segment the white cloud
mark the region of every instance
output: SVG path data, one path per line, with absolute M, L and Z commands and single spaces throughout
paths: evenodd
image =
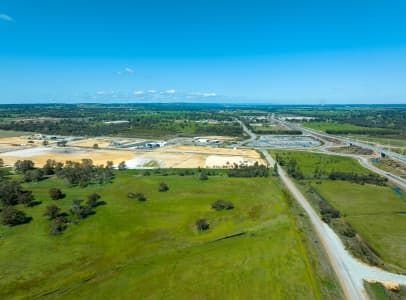
M 99 91 L 98 90 L 97 95 L 103 95 L 106 93 L 103 91 Z
M 14 22 L 14 20 L 11 16 L 4 14 L 0 14 L 0 20 L 1 20 L 9 22 Z
M 128 67 L 127 67 L 123 70 L 126 70 L 124 71 L 130 74 L 134 73 L 135 72 L 132 68 Z
M 153 94 L 157 92 L 156 90 L 148 90 L 147 92 L 151 94 Z
M 140 90 L 136 90 L 132 93 L 135 95 L 143 95 L 144 93 L 144 91 Z
M 205 97 L 213 97 L 217 95 L 216 93 L 202 93 L 202 96 Z
M 175 94 L 176 92 L 176 90 L 174 89 L 169 89 L 171 90 L 166 90 L 165 93 L 168 94 Z
M 191 95 L 198 97 L 213 97 L 217 96 L 217 94 L 213 92 L 201 92 L 197 93 L 192 93 Z

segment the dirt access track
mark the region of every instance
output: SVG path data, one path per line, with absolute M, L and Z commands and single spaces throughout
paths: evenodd
M 221 167 L 230 167 L 235 163 L 239 164 L 241 163 L 252 164 L 256 162 L 265 163 L 265 162 L 256 151 L 247 149 L 216 148 L 208 146 L 192 146 L 174 145 L 148 150 L 102 149 L 93 149 L 83 148 L 83 142 L 78 145 L 73 143 L 66 147 L 58 147 L 54 145 L 45 146 L 41 146 L 37 144 L 31 145 L 24 144 L 16 146 L 18 139 L 11 140 L 9 139 L 0 139 L 0 146 L 3 145 L 3 150 L 0 156 L 4 161 L 6 165 L 12 166 L 18 160 L 32 160 L 36 166 L 43 166 L 48 159 L 53 159 L 57 161 L 64 162 L 68 160 L 75 161 L 79 161 L 83 159 L 92 159 L 94 163 L 100 165 L 112 160 L 115 165 L 125 160 L 129 168 L 157 167 L 174 168 L 189 168 L 206 167 L 210 168 Z M 92 140 L 89 145 L 96 141 Z M 13 142 L 14 146 L 9 145 Z

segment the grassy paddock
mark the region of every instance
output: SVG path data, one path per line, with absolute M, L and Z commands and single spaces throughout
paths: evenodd
M 307 179 L 302 181 L 300 187 L 306 191 L 306 186 L 310 186 L 330 204 L 341 212 L 340 220 L 347 222 L 357 231 L 364 241 L 376 251 L 387 269 L 406 273 L 406 233 L 406 194 L 398 191 L 392 186 L 379 186 L 367 184 L 363 185 L 344 181 L 323 180 L 311 178 L 317 165 L 325 175 L 332 171 L 365 174 L 371 173 L 370 171 L 362 167 L 358 162 L 351 158 L 331 155 L 322 155 L 315 153 L 292 151 L 271 151 L 287 158 L 295 158 Z M 313 199 L 313 205 L 319 211 L 318 201 Z M 306 194 L 311 199 L 312 193 Z
M 303 126 L 308 128 L 321 131 L 334 130 L 346 130 L 350 131 L 355 130 L 381 130 L 380 128 L 376 128 L 364 127 L 351 124 L 347 123 L 329 122 L 306 122 L 302 124 Z
M 324 176 L 325 176 L 333 172 L 356 173 L 366 175 L 372 172 L 362 167 L 355 159 L 336 155 L 331 155 L 299 151 L 271 150 L 270 149 L 270 153 L 275 157 L 276 154 L 278 154 L 287 162 L 291 159 L 295 159 L 297 162 L 305 178 L 311 178 L 318 167 Z
M 0 138 L 16 137 L 24 135 L 29 135 L 32 133 L 28 132 L 19 131 L 5 130 L 1 130 L 0 128 Z
M 384 187 L 372 185 L 363 185 L 339 181 L 323 181 L 319 184 L 311 183 L 312 186 L 331 204 L 341 212 L 345 220 L 349 222 L 372 248 L 377 251 L 380 256 L 389 266 L 394 265 L 406 269 L 406 237 L 404 233 L 406 232 L 406 197 L 398 194 L 389 187 Z
M 406 287 L 402 286 L 401 286 L 396 290 L 391 290 L 387 288 L 380 283 L 376 282 L 368 282 L 364 281 L 364 286 L 370 299 L 373 300 L 399 300 L 406 299 Z
M 90 186 L 86 188 L 68 187 L 63 181 L 53 178 L 41 182 L 26 185 L 43 204 L 30 208 L 23 208 L 33 219 L 31 223 L 14 227 L 0 227 L 0 265 L 2 269 L 0 277 L 0 298 L 32 298 L 36 296 L 71 299 L 239 299 L 321 299 L 320 288 L 291 214 L 279 187 L 272 178 L 229 178 L 222 176 L 211 177 L 206 181 L 199 180 L 197 176 L 139 176 L 137 172 L 123 171 L 118 173 L 112 184 Z M 106 204 L 96 208 L 96 212 L 76 225 L 70 224 L 61 236 L 48 236 L 49 221 L 41 216 L 47 204 L 55 203 L 67 211 L 72 199 L 85 197 L 92 192 L 100 193 Z M 213 201 L 219 198 L 232 201 L 236 208 L 226 211 L 214 211 L 210 206 Z M 47 190 L 52 187 L 60 187 L 67 195 L 64 200 L 51 201 Z M 205 217 L 211 225 L 207 232 L 199 233 L 195 227 L 195 220 Z M 143 192 L 147 198 L 146 202 L 127 199 L 127 192 Z M 159 182 L 166 182 L 171 190 L 164 193 L 157 192 Z M 237 233 L 244 234 L 230 238 L 220 239 Z

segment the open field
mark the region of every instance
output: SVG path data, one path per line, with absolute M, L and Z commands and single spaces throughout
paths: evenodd
M 400 286 L 397 284 L 386 284 L 386 286 L 380 283 L 376 282 L 369 282 L 365 281 L 364 285 L 369 297 L 370 297 L 370 300 L 399 300 L 406 299 L 406 287 L 404 286 Z
M 406 230 L 406 198 L 404 194 L 399 194 L 390 187 L 382 187 L 368 184 L 364 185 L 339 181 L 321 181 L 321 184 L 310 183 L 318 193 L 337 209 L 341 212 L 343 219 L 349 223 L 374 250 L 378 255 L 388 266 L 393 265 L 406 269 L 406 237 L 404 233 Z
M 355 125 L 347 123 L 329 122 L 318 122 L 313 121 L 309 122 L 306 122 L 301 125 L 305 127 L 312 129 L 321 131 L 338 130 L 346 130 L 350 131 L 357 130 L 380 130 L 379 128 L 375 128 L 365 127 Z
M 29 132 L 18 131 L 6 130 L 1 130 L 0 128 L 0 138 L 16 137 L 24 135 L 28 135 L 31 133 Z
M 113 161 L 116 165 L 122 161 L 131 159 L 134 155 L 134 152 L 130 151 L 114 150 L 101 150 L 85 149 L 66 147 L 67 148 L 53 147 L 36 147 L 4 153 L 0 154 L 6 165 L 13 165 L 18 160 L 32 160 L 36 166 L 43 166 L 49 158 L 57 161 L 64 162 L 68 160 L 79 161 L 82 159 L 92 159 L 95 164 L 104 164 L 108 161 Z
M 34 140 L 28 139 L 29 135 L 17 135 L 19 136 L 0 137 L 0 147 L 11 146 L 16 147 L 17 150 L 19 146 L 27 146 L 42 145 L 42 141 L 38 140 Z
M 328 148 L 325 150 L 332 152 L 342 153 L 349 154 L 368 155 L 372 155 L 375 153 L 372 150 L 359 147 L 354 145 L 349 145 L 351 146 L 335 147 Z
M 346 172 L 351 173 L 368 174 L 372 172 L 362 167 L 355 159 L 346 157 L 325 154 L 313 153 L 302 151 L 271 150 L 270 151 L 271 154 L 280 156 L 286 163 L 291 159 L 296 160 L 300 169 L 303 174 L 305 178 L 312 178 L 317 168 L 325 176 L 329 174 L 334 171 L 337 172 Z
M 40 146 L 36 147 L 26 146 L 7 147 L 7 152 L 1 153 L 1 158 L 3 158 L 6 165 L 12 165 L 18 160 L 30 159 L 38 166 L 43 166 L 48 159 L 64 162 L 68 160 L 77 161 L 86 158 L 92 159 L 95 164 L 104 164 L 108 161 L 113 161 L 114 165 L 126 160 L 129 167 L 135 168 L 146 167 L 153 167 L 149 161 L 155 161 L 154 167 L 164 167 L 169 168 L 173 167 L 180 168 L 215 167 L 226 167 L 230 166 L 234 163 L 246 162 L 250 165 L 256 161 L 260 163 L 265 163 L 256 150 L 244 149 L 217 148 L 206 146 L 191 146 L 173 145 L 149 150 L 100 149 L 87 149 L 80 147 L 69 146 L 64 148 L 51 146 L 46 147 Z M 97 140 L 91 139 L 88 143 L 92 144 Z M 86 140 L 82 140 L 81 145 L 86 142 Z
M 377 143 L 383 145 L 387 145 L 401 147 L 406 147 L 406 142 L 405 140 L 389 138 L 381 138 L 372 136 L 364 135 L 348 135 L 347 137 L 355 139 L 359 139 L 368 142 Z
M 372 160 L 375 166 L 376 166 L 381 169 L 399 176 L 406 179 L 406 164 L 399 161 L 388 158 L 379 158 Z
M 325 283 L 316 282 L 314 272 L 307 257 L 301 238 L 278 186 L 271 178 L 229 178 L 221 176 L 210 177 L 207 181 L 198 180 L 197 176 L 138 176 L 136 172 L 120 171 L 112 184 L 90 186 L 86 188 L 69 187 L 61 180 L 52 178 L 38 183 L 26 185 L 43 204 L 29 208 L 22 208 L 34 219 L 28 224 L 11 227 L 0 227 L 0 263 L 2 270 L 0 277 L 0 298 L 33 298 L 40 295 L 50 298 L 79 299 L 261 299 L 321 299 L 320 285 Z M 58 236 L 48 236 L 48 221 L 42 216 L 45 206 L 54 203 L 67 210 L 72 199 L 82 198 L 93 192 L 99 193 L 106 204 L 96 208 L 96 213 L 76 224 L 69 224 L 65 232 Z M 234 202 L 235 209 L 226 211 L 214 211 L 209 205 L 219 197 Z M 65 199 L 54 201 L 49 198 L 47 190 L 52 187 L 60 187 L 67 195 Z M 199 233 L 195 228 L 194 222 L 201 217 L 206 218 L 211 226 L 208 231 Z M 127 192 L 143 192 L 147 198 L 146 202 L 127 199 Z M 164 180 L 171 189 L 165 193 L 159 193 L 156 186 Z M 242 235 L 220 239 L 235 234 Z
M 404 234 L 406 227 L 406 196 L 402 191 L 391 186 L 378 186 L 370 184 L 359 184 L 346 181 L 332 180 L 326 180 L 330 172 L 338 172 L 362 174 L 370 174 L 369 170 L 365 169 L 353 158 L 313 153 L 286 151 L 270 151 L 279 154 L 286 162 L 294 158 L 303 173 L 305 180 L 301 181 L 300 187 L 306 194 L 313 206 L 321 213 L 320 200 L 325 201 L 340 212 L 340 216 L 329 224 L 340 234 L 342 238 L 351 244 L 350 248 L 357 256 L 370 254 L 360 254 L 359 250 L 364 246 L 354 239 L 350 240 L 342 233 L 345 223 L 349 223 L 378 256 L 380 263 L 384 263 L 383 267 L 392 270 L 406 272 L 406 238 Z M 322 175 L 320 179 L 313 177 L 318 167 Z M 321 198 L 314 194 L 309 187 L 313 189 Z

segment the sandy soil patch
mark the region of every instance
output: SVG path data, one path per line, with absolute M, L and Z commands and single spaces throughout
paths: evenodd
M 110 150 L 96 150 L 88 149 L 90 150 L 75 148 L 69 148 L 37 147 L 38 148 L 33 148 L 3 153 L 0 155 L 4 160 L 6 165 L 13 165 L 17 160 L 28 159 L 32 160 L 38 166 L 44 165 L 48 159 L 53 159 L 60 162 L 64 162 L 68 160 L 77 161 L 84 159 L 92 159 L 95 164 L 104 164 L 108 161 L 113 161 L 114 164 L 118 164 L 122 161 L 131 160 L 134 156 L 134 151 Z
M 243 156 L 237 156 L 217 155 L 210 155 L 206 158 L 205 167 L 212 168 L 226 168 L 231 167 L 235 164 L 239 165 L 243 164 L 252 165 L 257 161 L 254 159 L 248 159 L 247 157 Z
M 227 141 L 234 140 L 238 139 L 236 137 L 228 136 L 199 136 L 200 138 L 212 140 L 216 140 Z
M 100 147 L 106 147 L 110 146 L 111 142 L 111 140 L 105 139 L 86 139 L 82 140 L 79 140 L 70 142 L 67 144 L 71 146 L 88 147 L 93 147 L 95 143 L 96 144 Z
M 20 136 L 22 137 L 12 137 L 0 138 L 0 145 L 9 145 L 7 146 L 16 145 L 20 146 L 34 145 L 38 145 L 36 146 L 42 145 L 42 142 L 44 141 L 38 140 L 32 140 L 27 138 L 29 137 L 25 136 Z M 29 143 L 27 142 L 31 141 L 34 143 Z
M 149 150 L 129 150 L 107 149 L 88 149 L 76 147 L 69 143 L 70 147 L 33 147 L 25 149 L 19 149 L 4 153 L 0 155 L 4 160 L 7 165 L 13 165 L 17 160 L 28 159 L 32 160 L 38 166 L 44 165 L 48 159 L 53 159 L 57 161 L 64 162 L 68 160 L 79 161 L 82 159 L 92 159 L 95 164 L 104 164 L 108 161 L 112 161 L 116 165 L 124 160 L 129 168 L 153 167 L 172 168 L 222 167 L 227 165 L 227 161 L 231 167 L 234 162 L 238 164 L 245 162 L 254 162 L 265 163 L 256 151 L 247 149 L 238 149 L 216 148 L 200 146 L 171 146 Z M 91 139 L 86 142 L 93 144 Z

